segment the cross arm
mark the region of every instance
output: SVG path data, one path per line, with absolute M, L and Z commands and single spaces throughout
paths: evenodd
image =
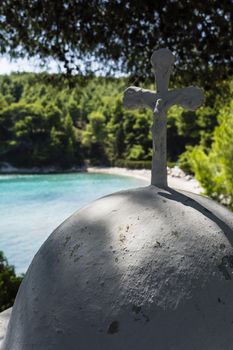
M 154 110 L 156 104 L 156 100 L 157 100 L 159 96 L 156 92 L 149 90 L 133 86 L 128 87 L 124 92 L 123 100 L 123 104 L 125 108 L 133 109 L 145 107 Z
M 191 110 L 195 110 L 203 103 L 204 99 L 204 95 L 203 91 L 199 88 L 198 87 L 190 86 L 190 87 L 178 89 L 170 91 L 164 93 L 162 97 L 163 101 L 163 107 L 166 111 L 167 110 L 174 105 L 178 105 L 186 109 Z
M 135 109 L 144 107 L 152 109 L 154 111 L 156 104 L 157 100 L 160 99 L 163 101 L 163 109 L 167 110 L 174 105 L 178 105 L 186 109 L 191 110 L 195 110 L 203 103 L 204 97 L 203 91 L 199 88 L 192 86 L 184 88 L 168 91 L 161 93 L 157 93 L 153 91 L 133 86 L 131 86 L 124 91 L 123 104 L 125 108 Z

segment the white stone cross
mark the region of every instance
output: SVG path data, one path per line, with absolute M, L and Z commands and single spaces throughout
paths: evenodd
M 147 107 L 153 109 L 153 124 L 152 128 L 153 144 L 152 168 L 151 179 L 151 184 L 162 188 L 167 187 L 167 137 L 166 126 L 167 112 L 170 107 L 174 105 L 178 105 L 190 110 L 195 110 L 201 105 L 204 99 L 203 91 L 199 88 L 193 86 L 169 91 L 168 88 L 172 67 L 174 63 L 174 57 L 170 50 L 166 49 L 160 49 L 152 53 L 151 62 L 155 75 L 155 80 L 157 88 L 157 92 L 152 91 L 133 86 L 130 87 L 125 90 L 123 101 L 124 107 L 133 109 L 143 107 Z

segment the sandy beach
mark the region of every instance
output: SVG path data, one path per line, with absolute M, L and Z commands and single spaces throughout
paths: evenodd
M 187 191 L 199 194 L 203 192 L 203 190 L 197 180 L 190 175 L 186 175 L 182 170 L 177 167 L 172 168 L 168 168 L 168 185 L 173 188 Z M 100 173 L 116 175 L 127 176 L 135 177 L 146 181 L 150 185 L 151 171 L 149 170 L 142 169 L 140 170 L 133 170 L 124 168 L 114 167 L 87 167 L 87 171 L 91 173 Z

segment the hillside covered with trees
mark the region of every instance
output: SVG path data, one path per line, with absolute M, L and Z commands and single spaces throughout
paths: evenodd
M 120 165 L 134 167 L 150 167 L 152 151 L 152 138 L 151 133 L 152 115 L 149 110 L 132 111 L 124 109 L 122 105 L 122 94 L 124 90 L 130 83 L 127 78 L 114 78 L 92 77 L 84 79 L 80 77 L 73 78 L 71 88 L 69 81 L 61 79 L 58 75 L 50 76 L 46 74 L 16 73 L 9 76 L 0 76 L 0 162 L 7 162 L 18 167 L 39 167 L 53 166 L 61 170 L 84 165 L 88 162 L 94 165 Z M 168 120 L 168 162 L 177 162 L 187 172 L 194 173 L 204 187 L 207 194 L 232 206 L 233 200 L 233 113 L 233 108 L 231 96 L 232 82 L 223 82 L 218 84 L 209 93 L 207 90 L 205 105 L 195 112 L 187 112 L 177 106 L 170 110 Z M 148 84 L 147 87 L 154 88 Z
M 170 0 L 164 1 L 115 1 L 91 0 L 87 4 L 80 0 L 43 1 L 30 0 L 26 2 L 14 1 L 5 1 L 0 4 L 0 55 L 7 55 L 13 58 L 35 58 L 42 63 L 47 63 L 52 57 L 73 83 L 73 89 L 58 76 L 19 74 L 0 77 L 0 161 L 8 161 L 17 166 L 38 167 L 54 165 L 67 169 L 73 165 L 82 166 L 87 159 L 92 164 L 112 164 L 148 167 L 151 156 L 151 115 L 149 111 L 125 111 L 122 106 L 122 92 L 130 83 L 127 79 L 93 78 L 97 71 L 106 76 L 113 76 L 116 72 L 140 81 L 146 86 L 145 80 L 150 78 L 150 57 L 153 50 L 163 47 L 167 47 L 176 54 L 177 60 L 174 71 L 175 81 L 181 86 L 196 84 L 205 90 L 206 98 L 205 105 L 195 113 L 184 111 L 176 107 L 170 111 L 168 121 L 168 160 L 175 163 L 178 159 L 181 167 L 187 171 L 195 173 L 208 195 L 233 207 L 233 177 L 232 140 L 233 136 L 232 91 L 233 58 L 232 53 L 233 28 L 232 23 L 232 0 L 204 2 L 200 0 L 188 2 Z

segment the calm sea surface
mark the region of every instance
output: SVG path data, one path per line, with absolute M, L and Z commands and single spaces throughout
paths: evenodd
M 0 175 L 0 250 L 2 250 L 7 258 L 9 263 L 15 265 L 17 273 L 25 272 L 27 269 L 34 255 L 44 241 L 53 230 L 69 216 L 78 209 L 97 198 L 110 193 L 123 189 L 131 188 L 145 185 L 144 181 L 128 177 L 99 174 L 93 174 L 79 173 L 77 174 L 35 175 Z

